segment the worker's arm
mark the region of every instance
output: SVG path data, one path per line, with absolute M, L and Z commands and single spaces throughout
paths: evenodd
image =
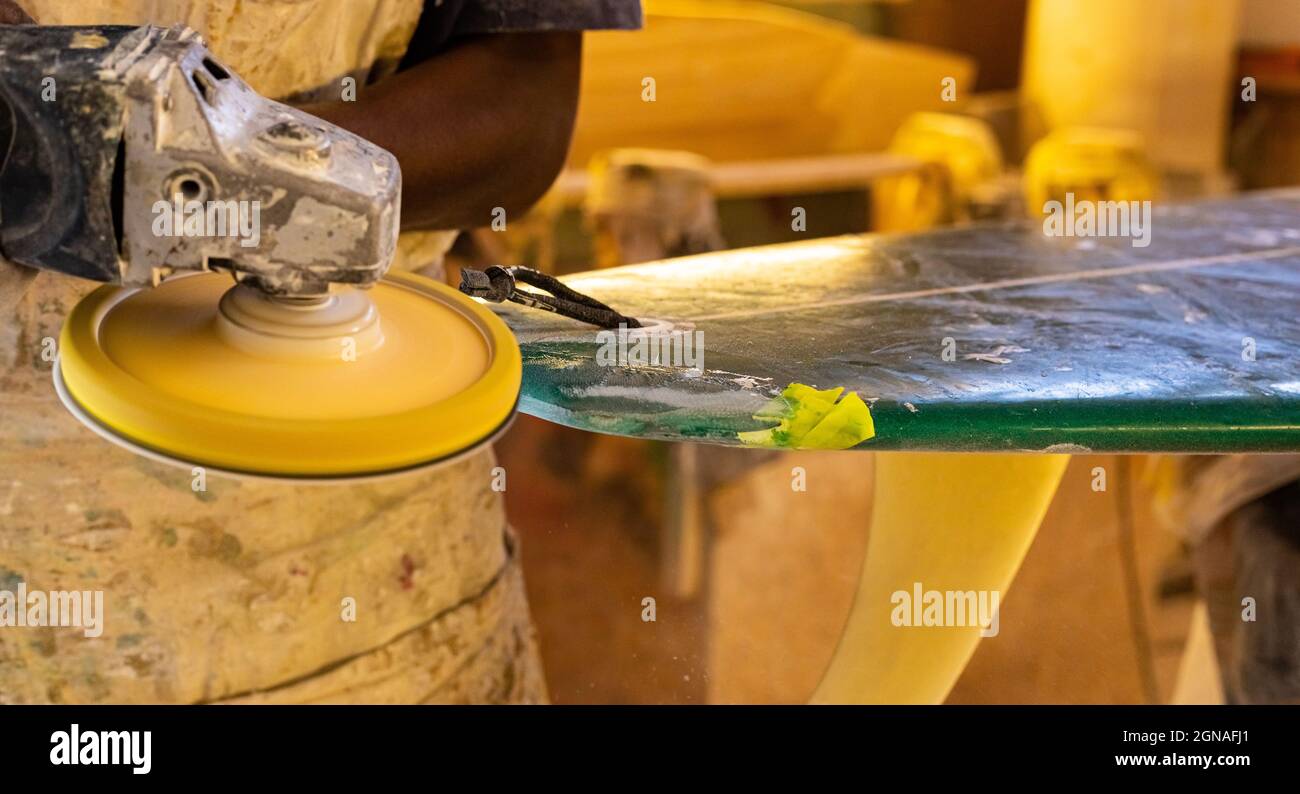
M 511 218 L 528 208 L 546 192 L 564 164 L 572 130 L 578 95 L 582 33 L 572 32 L 498 33 L 463 39 L 444 52 L 359 92 L 356 100 L 309 105 L 303 109 L 350 130 L 394 153 L 401 164 L 403 177 L 402 226 L 408 229 L 446 229 L 479 227 L 491 223 L 493 208 L 502 207 Z
M 29 24 L 33 23 L 33 19 L 13 0 L 0 0 L 0 24 Z

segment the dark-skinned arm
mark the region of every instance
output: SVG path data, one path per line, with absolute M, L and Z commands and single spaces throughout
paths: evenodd
M 0 0 L 0 24 L 34 24 L 34 21 L 26 11 L 13 0 Z
M 577 106 L 581 56 L 581 32 L 499 33 L 465 39 L 441 54 L 358 92 L 356 101 L 313 104 L 303 109 L 352 131 L 392 152 L 403 167 L 402 224 L 403 229 L 451 229 L 480 227 L 491 223 L 493 208 L 504 207 L 508 217 L 515 217 L 536 202 L 552 184 L 566 159 Z

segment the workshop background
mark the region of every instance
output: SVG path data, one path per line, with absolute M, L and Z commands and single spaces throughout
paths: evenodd
M 512 261 L 559 274 L 716 250 L 852 232 L 914 230 L 1027 214 L 1062 185 L 1128 199 L 1183 200 L 1300 182 L 1300 4 L 1283 0 L 934 0 L 858 1 L 647 0 L 645 30 L 588 34 L 577 132 L 566 170 L 541 205 L 503 233 L 486 229 L 462 234 L 448 269 Z M 776 453 L 670 445 L 588 434 L 521 415 L 497 450 L 511 477 L 507 512 L 521 536 L 526 580 L 551 698 L 556 703 L 755 703 L 807 701 L 833 652 L 857 585 L 872 497 L 872 454 Z M 1160 467 L 1154 458 L 1076 454 L 1001 612 L 1001 634 L 981 643 L 948 703 L 1115 703 L 1222 702 L 1205 605 L 1198 600 L 1189 550 L 1158 518 Z M 803 494 L 790 489 L 791 467 L 803 466 L 813 487 Z M 639 619 L 646 596 L 657 599 L 657 620 Z M 807 228 L 794 230 L 790 218 L 801 207 Z M 1098 467 L 1108 475 L 1105 491 L 1095 489 Z

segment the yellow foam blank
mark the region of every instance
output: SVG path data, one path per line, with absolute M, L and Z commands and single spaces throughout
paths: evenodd
M 1070 456 L 1064 455 L 913 453 L 877 454 L 875 500 L 867 550 L 857 594 L 842 638 L 813 700 L 819 703 L 942 703 L 975 650 L 982 630 L 977 626 L 895 626 L 890 617 L 896 606 L 891 596 L 898 591 L 911 592 L 918 581 L 926 591 L 997 591 L 1001 603 L 1050 503 Z

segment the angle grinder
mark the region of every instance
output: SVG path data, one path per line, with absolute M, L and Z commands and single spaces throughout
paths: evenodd
M 107 283 L 84 298 L 65 319 L 54 383 L 66 407 L 92 430 L 137 452 L 180 464 L 256 476 L 312 480 L 382 475 L 448 461 L 488 442 L 514 415 L 521 382 L 520 350 L 506 325 L 483 305 L 447 286 L 413 274 L 390 273 L 400 223 L 400 168 L 391 153 L 320 119 L 260 96 L 209 52 L 198 35 L 187 28 L 0 26 L 0 252 L 10 261 Z

